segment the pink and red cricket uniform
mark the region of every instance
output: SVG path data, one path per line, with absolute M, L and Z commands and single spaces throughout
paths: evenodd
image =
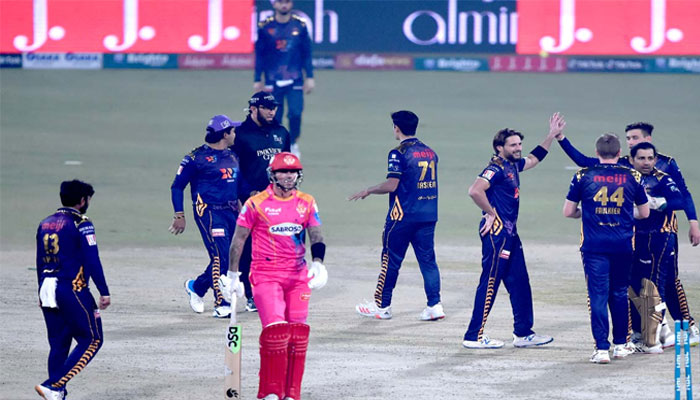
M 250 279 L 256 304 L 263 328 L 274 322 L 287 321 L 305 323 L 308 313 L 308 307 L 311 291 L 308 287 L 307 266 L 304 258 L 306 250 L 303 238 L 303 233 L 307 227 L 320 226 L 321 222 L 315 200 L 312 195 L 296 190 L 291 197 L 285 199 L 275 196 L 271 184 L 263 191 L 248 199 L 238 217 L 237 224 L 251 230 L 252 240 L 252 257 Z

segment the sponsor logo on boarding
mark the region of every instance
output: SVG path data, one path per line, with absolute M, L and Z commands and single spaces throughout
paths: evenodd
M 99 53 L 23 53 L 22 58 L 22 67 L 28 69 L 101 69 L 103 65 L 103 55 Z
M 269 232 L 272 234 L 284 236 L 292 236 L 301 233 L 304 229 L 302 225 L 297 224 L 293 223 L 284 223 L 280 224 L 274 225 L 269 228 Z
M 225 235 L 225 229 L 221 228 L 214 228 L 211 230 L 212 236 L 213 237 L 224 237 Z
M 22 54 L 0 54 L 0 68 L 22 68 Z
M 88 234 L 90 235 L 86 235 L 86 239 L 89 245 L 89 246 L 93 246 L 97 245 L 96 238 L 94 234 Z

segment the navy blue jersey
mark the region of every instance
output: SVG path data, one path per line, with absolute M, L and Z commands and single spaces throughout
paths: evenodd
M 657 159 L 655 168 L 669 175 L 676 184 L 684 198 L 684 202 L 683 209 L 688 220 L 697 220 L 697 215 L 694 202 L 685 182 L 679 167 L 672 157 L 657 152 Z M 566 137 L 563 140 L 559 142 L 562 148 L 569 157 L 580 167 L 589 167 L 597 164 L 599 159 L 588 157 L 578 151 L 570 142 Z M 624 156 L 619 159 L 618 163 L 629 168 L 633 168 L 631 164 L 630 156 Z
M 184 156 L 171 187 L 171 193 L 172 201 L 175 212 L 183 212 L 183 192 L 186 186 L 190 185 L 192 200 L 193 204 L 230 205 L 235 207 L 238 196 L 238 184 L 240 173 L 238 158 L 230 149 L 216 150 L 205 144 L 196 148 L 190 153 Z
M 401 142 L 399 146 L 391 150 L 388 155 L 388 169 L 387 178 L 399 178 L 399 184 L 396 190 L 389 195 L 389 211 L 386 220 L 401 220 L 413 222 L 433 222 L 438 220 L 438 177 L 437 173 L 438 156 L 433 150 L 416 138 L 410 138 Z
M 634 219 L 633 213 L 635 205 L 647 204 L 647 196 L 644 188 L 641 184 L 642 176 L 638 171 L 615 164 L 599 164 L 592 167 L 579 170 L 572 179 L 569 191 L 566 198 L 575 203 L 581 203 L 582 213 L 582 234 L 581 251 L 599 253 L 633 253 Z
M 109 296 L 109 291 L 107 286 L 99 256 L 94 226 L 88 218 L 73 208 L 60 208 L 53 214 L 45 218 L 39 225 L 36 236 L 37 252 L 36 262 L 38 279 L 40 287 L 45 277 L 56 277 L 58 284 L 71 284 L 74 291 L 80 291 L 87 287 L 91 278 L 102 296 Z
M 254 78 L 256 82 L 261 80 L 261 75 L 264 74 L 266 84 L 271 85 L 279 81 L 292 81 L 297 85 L 303 83 L 304 77 L 302 71 L 306 73 L 307 78 L 313 78 L 313 69 L 311 55 L 311 40 L 305 22 L 296 15 L 292 15 L 290 20 L 286 23 L 279 23 L 272 16 L 258 24 L 258 38 L 255 44 L 256 61 Z
M 664 210 L 650 210 L 650 215 L 647 219 L 636 220 L 635 225 L 635 229 L 636 233 L 670 232 L 677 233 L 677 218 L 674 210 L 682 209 L 684 204 L 684 198 L 674 181 L 666 174 L 655 168 L 650 174 L 642 175 L 642 183 L 648 195 L 652 197 L 661 197 L 665 198 L 667 204 Z
M 232 149 L 240 159 L 242 179 L 240 184 L 239 197 L 242 202 L 248 199 L 251 191 L 263 191 L 270 183 L 267 171 L 270 161 L 277 153 L 290 151 L 291 140 L 288 131 L 275 120 L 264 128 L 258 126 L 249 115 L 244 122 L 236 130 L 236 139 Z
M 508 235 L 512 236 L 517 234 L 517 229 L 516 225 L 519 211 L 519 174 L 523 169 L 527 160 L 523 158 L 516 162 L 512 162 L 504 158 L 497 156 L 493 156 L 486 168 L 481 173 L 478 177 L 487 181 L 490 185 L 486 192 L 487 198 L 492 207 L 496 211 L 496 216 L 492 230 L 495 234 L 499 234 L 504 227 Z M 486 213 L 482 211 L 482 215 Z

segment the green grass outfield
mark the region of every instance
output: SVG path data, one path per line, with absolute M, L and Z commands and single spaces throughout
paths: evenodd
M 700 173 L 698 169 L 700 76 L 628 74 L 567 74 L 555 75 L 429 72 L 361 72 L 317 71 L 317 90 L 307 98 L 301 146 L 305 171 L 304 190 L 313 194 L 319 203 L 329 250 L 335 244 L 378 245 L 387 206 L 387 196 L 374 196 L 354 204 L 346 201 L 347 195 L 384 179 L 387 152 L 398 143 L 393 140 L 389 112 L 401 109 L 412 109 L 421 119 L 418 135 L 439 153 L 440 207 L 437 242 L 451 244 L 477 244 L 478 209 L 467 196 L 467 188 L 490 157 L 492 135 L 503 126 L 521 130 L 525 135 L 525 150 L 533 148 L 546 134 L 549 114 L 560 110 L 569 123 L 565 131 L 574 144 L 592 154 L 594 139 L 603 132 L 623 133 L 624 124 L 642 119 L 657 125 L 654 142 L 663 152 L 677 157 L 692 193 L 700 200 Z M 48 71 L 2 70 L 0 77 L 0 230 L 3 248 L 32 246 L 37 222 L 59 205 L 58 185 L 61 180 L 79 178 L 94 183 L 97 192 L 89 214 L 96 223 L 102 247 L 199 246 L 200 240 L 188 210 L 188 229 L 183 237 L 173 238 L 167 231 L 172 216 L 169 187 L 182 155 L 203 142 L 204 125 L 212 115 L 223 113 L 240 120 L 252 87 L 251 71 L 108 70 L 94 71 Z M 578 222 L 563 219 L 560 212 L 574 166 L 554 143 L 551 156 L 535 170 L 523 174 L 521 212 L 519 228 L 524 241 L 570 243 L 578 241 Z M 682 236 L 687 233 L 687 223 L 682 216 Z M 64 164 L 70 160 L 83 162 L 78 166 Z

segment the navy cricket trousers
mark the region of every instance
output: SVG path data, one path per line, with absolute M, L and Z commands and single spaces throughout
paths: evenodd
M 673 242 L 673 251 L 670 255 L 673 261 L 671 274 L 667 276 L 665 294 L 666 292 L 666 300 L 667 309 L 671 316 L 675 320 L 689 320 L 691 326 L 695 323 L 695 319 L 691 316 L 685 292 L 678 275 L 678 234 L 673 232 L 669 234 L 669 241 Z
M 194 289 L 198 296 L 203 297 L 210 287 L 214 290 L 215 306 L 229 305 L 224 299 L 219 286 L 219 277 L 228 273 L 230 244 L 235 230 L 237 214 L 230 206 L 215 206 L 209 205 L 199 214 L 195 206 L 195 219 L 205 246 L 209 255 L 210 261 L 205 271 L 197 277 L 194 283 Z
M 633 261 L 633 253 L 620 253 L 610 254 L 587 252 L 582 252 L 582 257 L 588 293 L 592 334 L 598 350 L 609 350 L 610 346 L 608 339 L 610 329 L 608 315 L 609 307 L 613 326 L 613 344 L 626 344 L 629 328 L 629 305 L 628 296 L 629 276 Z
M 84 368 L 94 357 L 103 344 L 103 336 L 101 320 L 97 306 L 88 288 L 83 288 L 79 291 L 74 291 L 71 283 L 59 282 L 56 289 L 56 301 L 59 308 L 41 308 L 47 328 L 47 333 L 50 349 L 48 360 L 48 368 L 49 378 L 41 384 L 59 391 L 65 388 L 68 382 Z M 73 338 L 76 342 L 74 349 L 70 351 Z
M 669 286 L 675 284 L 676 261 L 674 243 L 671 233 L 665 232 L 635 234 L 635 249 L 633 266 L 631 274 L 630 285 L 638 295 L 641 289 L 641 280 L 645 278 L 651 280 L 657 287 L 662 301 L 667 302 L 667 295 L 675 296 L 675 289 L 669 292 Z M 630 304 L 630 313 L 633 330 L 641 333 L 641 317 L 635 306 Z
M 295 82 L 294 84 L 283 87 L 273 86 L 273 95 L 279 104 L 275 117 L 280 124 L 282 123 L 285 107 L 285 98 L 286 100 L 288 109 L 287 113 L 287 117 L 289 121 L 289 128 L 291 143 L 295 144 L 300 135 L 301 120 L 304 106 L 303 89 L 303 83 Z
M 501 280 L 509 294 L 514 320 L 514 334 L 518 336 L 527 336 L 533 333 L 534 316 L 532 295 L 521 242 L 518 235 L 511 236 L 504 232 L 496 235 L 490 233 L 482 237 L 482 272 L 475 296 L 473 313 L 468 328 L 464 336 L 464 340 L 475 341 L 482 337 L 487 318 L 495 301 Z
M 387 221 L 385 225 L 382 240 L 383 246 L 381 262 L 381 269 L 375 294 L 375 302 L 378 306 L 383 308 L 391 305 L 392 294 L 396 284 L 403 259 L 410 243 L 414 250 L 424 282 L 424 288 L 427 298 L 427 306 L 434 306 L 440 302 L 440 275 L 434 249 L 434 235 L 436 222 L 421 222 Z

